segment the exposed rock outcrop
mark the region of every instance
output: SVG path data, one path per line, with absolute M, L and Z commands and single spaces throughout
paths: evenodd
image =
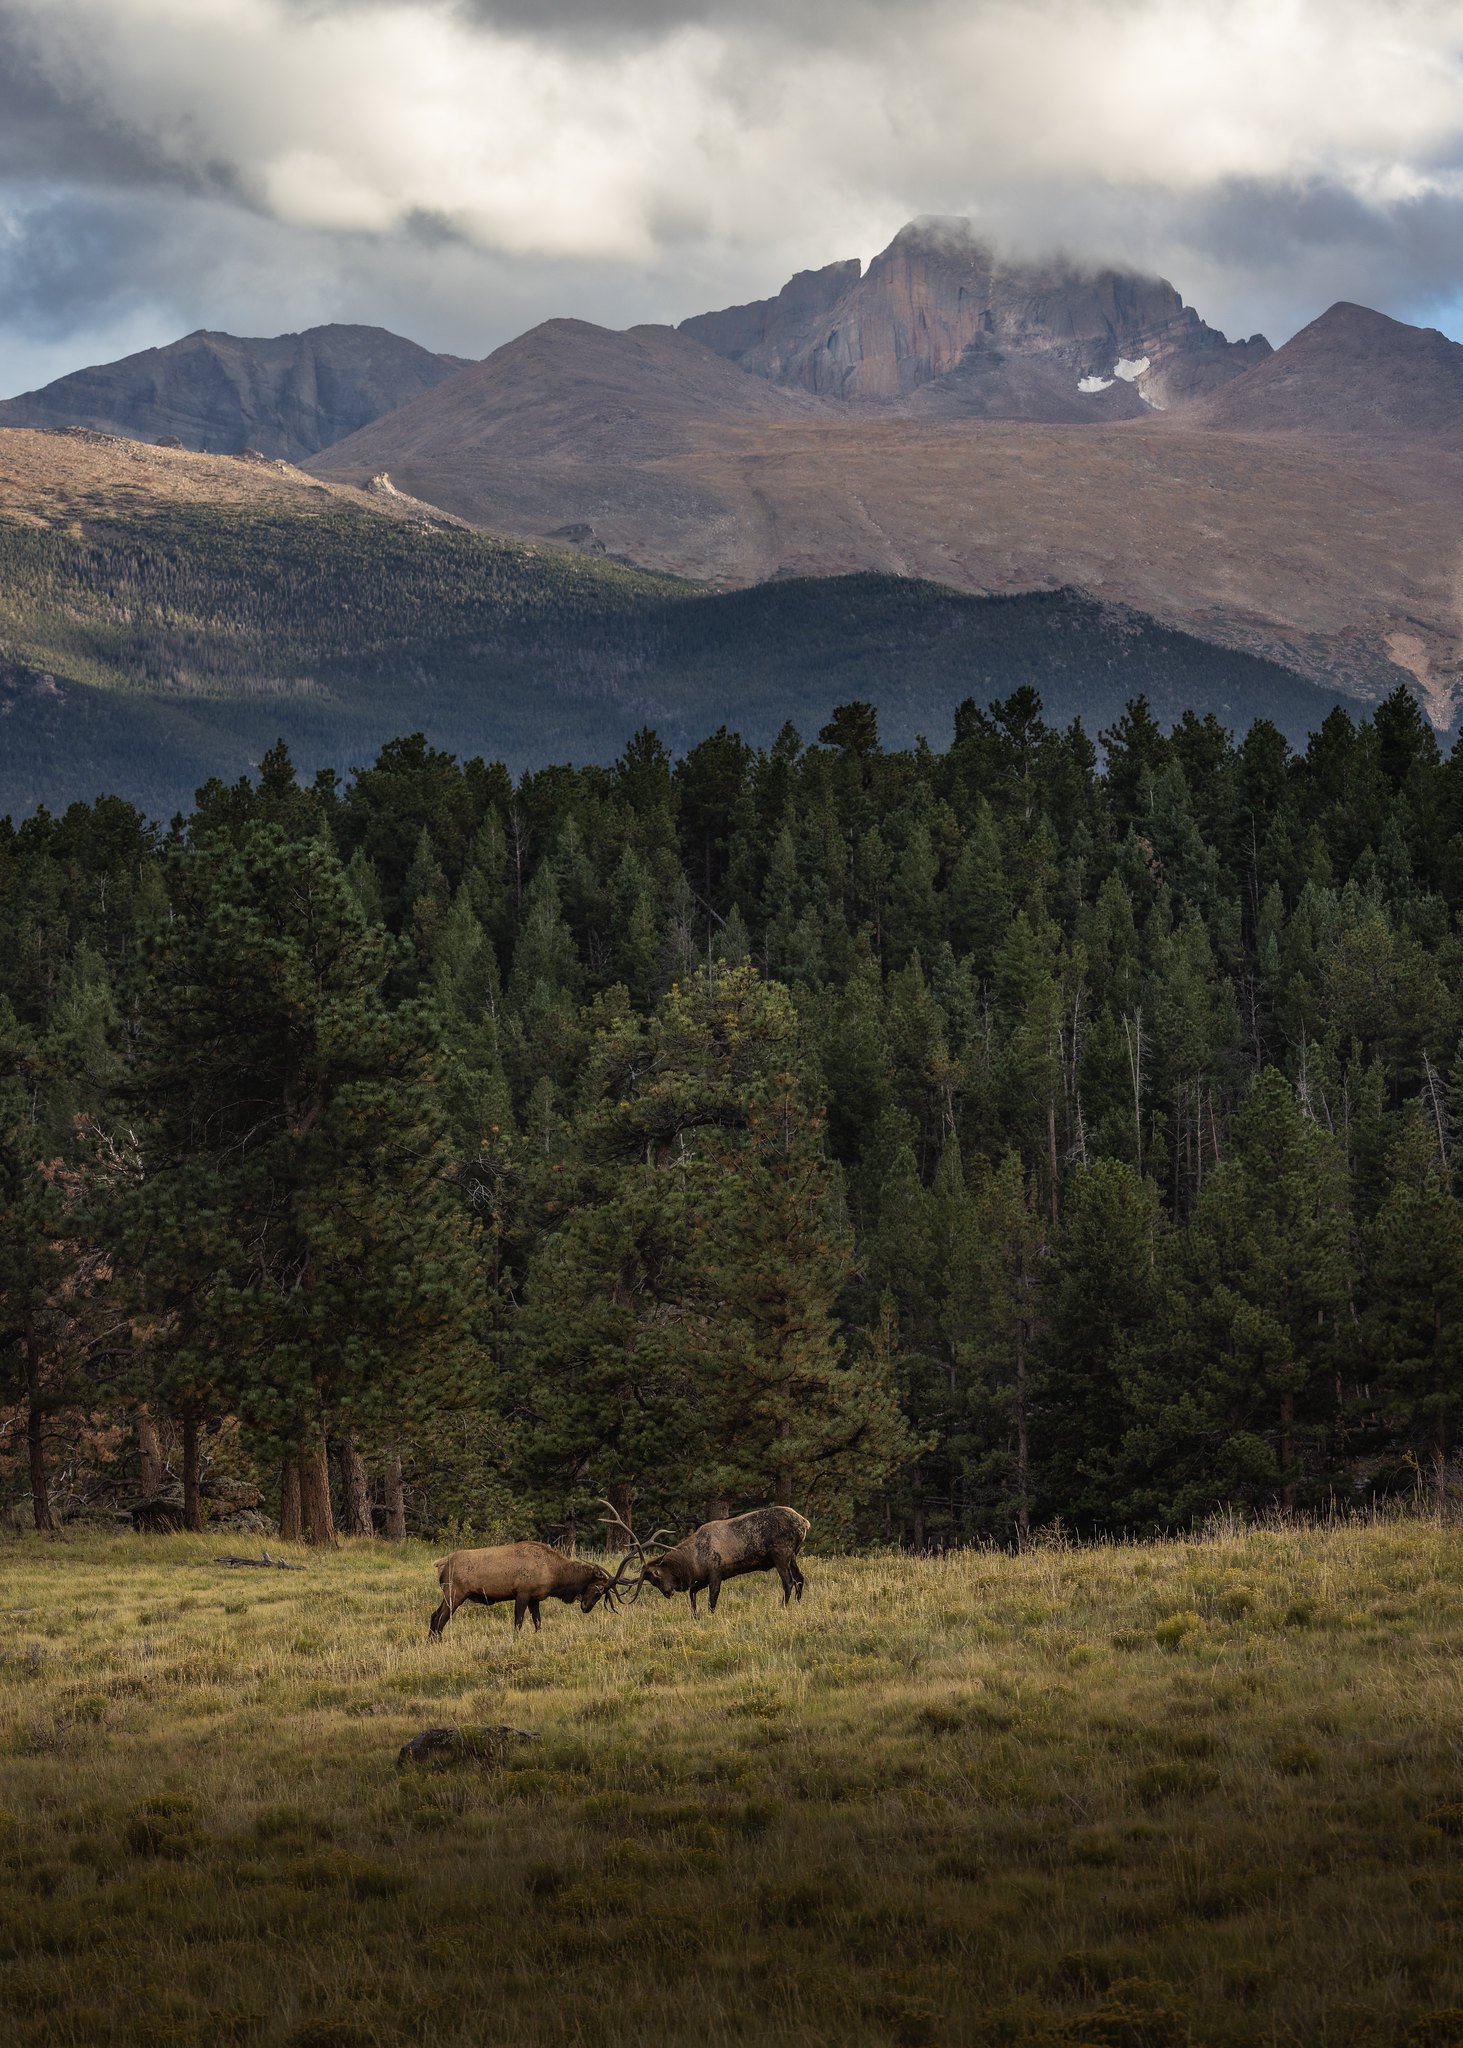
M 1008 263 L 975 234 L 968 220 L 928 218 L 908 224 L 862 275 L 857 260 L 798 275 L 776 298 L 689 319 L 679 329 L 759 376 L 838 399 L 903 403 L 916 409 L 1058 422 L 1121 418 L 1182 404 L 1210 391 L 1271 353 L 1263 336 L 1235 343 L 1204 323 L 1169 283 L 1156 277 L 1054 261 L 1046 264 Z

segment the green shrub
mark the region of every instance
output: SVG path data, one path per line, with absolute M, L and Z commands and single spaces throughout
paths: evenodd
M 129 1849 L 137 1856 L 183 1859 L 196 1853 L 202 1840 L 195 1801 L 186 1796 L 155 1795 L 146 1799 L 131 1811 L 125 1822 L 124 1837 Z
M 1154 1638 L 1160 1648 L 1170 1652 L 1178 1649 L 1203 1629 L 1202 1616 L 1194 1609 L 1186 1609 L 1174 1613 L 1158 1623 L 1154 1631 Z

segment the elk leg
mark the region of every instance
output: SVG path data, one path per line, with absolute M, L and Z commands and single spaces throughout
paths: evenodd
M 698 1587 L 693 1584 L 689 1590 L 690 1607 L 694 1616 L 697 1612 L 697 1607 Z
M 536 1634 L 540 1631 L 539 1599 L 535 1598 L 528 1601 L 528 1612 Z
M 789 1562 L 789 1566 L 793 1579 L 796 1598 L 799 1602 L 802 1598 L 805 1582 L 796 1558 L 794 1556 Z
M 514 1611 L 514 1620 L 513 1624 L 515 1633 L 521 1630 L 528 1603 L 520 1597 L 515 1596 Z
M 709 1609 L 713 1614 L 716 1609 L 721 1587 L 721 1575 L 719 1570 L 713 1568 L 710 1575 L 708 1585 Z
M 779 1556 L 774 1559 L 782 1587 L 784 1608 L 789 1602 L 792 1594 L 793 1584 L 789 1559 Z
M 439 1639 L 452 1614 L 452 1609 L 444 1598 L 432 1615 L 429 1627 L 429 1641 Z

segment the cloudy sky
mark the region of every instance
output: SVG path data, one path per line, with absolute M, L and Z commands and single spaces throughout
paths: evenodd
M 969 213 L 1021 254 L 1053 249 L 1159 270 L 1230 334 L 1265 330 L 1275 342 L 1340 296 L 1463 334 L 1463 0 L 514 0 L 0 0 L 0 395 L 205 325 L 268 334 L 333 319 L 379 322 L 439 348 L 477 356 L 542 318 L 569 312 L 612 325 L 684 315 L 773 290 L 795 269 L 877 250 L 915 213 Z

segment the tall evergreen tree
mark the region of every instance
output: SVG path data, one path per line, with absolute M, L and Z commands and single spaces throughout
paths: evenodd
M 1436 1131 L 1421 1114 L 1408 1117 L 1390 1160 L 1391 1190 L 1366 1232 L 1367 1281 L 1364 1331 L 1369 1380 L 1377 1411 L 1375 1438 L 1405 1454 L 1433 1481 L 1444 1476 L 1463 1435 L 1463 1211 L 1439 1151 Z
M 159 945 L 144 1023 L 136 1096 L 144 1114 L 142 1183 L 117 1220 L 137 1310 L 155 1323 L 159 1378 L 168 1404 L 188 1422 L 230 1411 L 283 1450 L 320 1461 L 327 1427 L 398 1432 L 461 1392 L 475 1362 L 469 1336 L 478 1292 L 465 1219 L 446 1175 L 446 1156 L 432 1095 L 424 1013 L 410 1006 L 389 1010 L 382 995 L 391 959 L 389 940 L 363 917 L 333 851 L 320 840 L 291 842 L 274 826 L 250 826 L 238 847 L 213 841 L 184 858 L 177 881 L 183 914 Z M 329 1534 L 328 1500 L 315 1499 L 312 1534 Z
M 1285 1077 L 1270 1069 L 1258 1079 L 1233 1125 L 1230 1153 L 1207 1179 L 1186 1233 L 1167 1262 L 1165 1301 L 1146 1352 L 1135 1347 L 1127 1366 L 1125 1397 L 1132 1419 L 1125 1442 L 1126 1512 L 1143 1523 L 1184 1522 L 1223 1503 L 1296 1505 L 1321 1493 L 1333 1474 L 1341 1419 L 1335 1389 L 1349 1334 L 1350 1259 L 1348 1203 L 1343 1157 L 1333 1138 L 1305 1115 Z

